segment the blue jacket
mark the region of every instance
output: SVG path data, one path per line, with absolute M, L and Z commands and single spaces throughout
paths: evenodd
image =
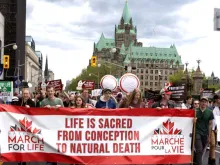
M 98 102 L 97 102 L 95 107 L 98 108 L 103 108 L 112 109 L 116 109 L 116 104 L 114 100 L 110 99 L 109 98 L 108 102 L 103 101 L 102 98 L 103 97 L 101 97 Z

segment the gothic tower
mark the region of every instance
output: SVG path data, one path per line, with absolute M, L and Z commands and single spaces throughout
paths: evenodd
M 121 19 L 119 25 L 115 26 L 115 43 L 116 47 L 120 47 L 124 44 L 125 47 L 129 47 L 130 43 L 132 42 L 137 46 L 142 46 L 142 43 L 137 43 L 137 29 L 133 24 L 133 22 L 128 5 L 128 2 L 126 1 L 123 11 Z
M 45 65 L 44 76 L 45 82 L 49 79 L 49 75 L 48 62 L 48 57 L 46 55 L 46 61 Z

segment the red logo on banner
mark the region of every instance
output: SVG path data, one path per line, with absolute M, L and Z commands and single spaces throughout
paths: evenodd
M 162 129 L 158 128 L 159 129 L 154 130 L 154 135 L 160 134 L 161 135 L 180 135 L 182 134 L 182 130 L 176 128 L 174 132 L 174 122 L 172 122 L 169 120 L 165 121 L 167 122 L 163 122 L 163 126 Z
M 94 81 L 84 80 L 83 82 L 82 89 L 84 89 L 93 90 L 95 87 L 95 82 Z
M 41 129 L 38 129 L 32 126 L 32 121 L 27 119 L 25 116 L 23 119 L 18 121 L 20 126 L 19 126 L 15 124 L 15 126 L 10 126 L 10 130 L 8 136 L 8 147 L 9 151 L 17 152 L 18 151 L 33 151 L 31 152 L 38 151 L 44 151 L 44 139 L 41 134 Z M 16 133 L 17 132 L 19 133 Z
M 184 147 L 185 142 L 184 135 L 182 135 L 182 130 L 177 128 L 175 129 L 174 130 L 175 123 L 170 121 L 169 119 L 165 122 L 163 122 L 161 130 L 160 128 L 154 130 L 154 132 L 151 139 L 151 150 L 154 151 L 160 152 L 166 154 L 181 154 L 185 152 Z
M 22 132 L 26 132 L 34 134 L 41 134 L 41 130 L 36 128 L 32 128 L 32 121 L 30 121 L 26 118 L 22 119 L 24 120 L 19 120 L 20 127 L 15 124 L 15 126 L 11 126 L 10 129 L 11 132 L 16 132 L 14 131 Z

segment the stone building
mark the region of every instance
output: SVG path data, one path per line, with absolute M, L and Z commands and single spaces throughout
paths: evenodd
M 32 84 L 31 90 L 34 91 L 35 87 L 37 87 L 39 82 L 39 80 L 42 76 L 42 72 L 40 68 L 39 58 L 35 51 L 35 44 L 34 39 L 30 36 L 26 36 L 25 55 L 26 53 L 25 64 L 25 71 L 24 80 Z
M 54 80 L 54 76 L 55 76 L 53 71 L 51 70 L 49 70 L 49 81 L 50 81 Z
M 126 0 L 120 22 L 118 25 L 115 25 L 114 38 L 106 38 L 102 32 L 99 42 L 94 43 L 94 47 L 93 56 L 97 56 L 98 62 L 102 63 L 106 61 L 109 63 L 113 63 L 122 66 L 126 68 L 132 68 L 131 72 L 137 75 L 141 82 L 141 88 L 142 90 L 146 88 L 153 90 L 157 90 L 161 89 L 164 85 L 164 83 L 169 81 L 169 76 L 173 74 L 177 71 L 185 69 L 182 63 L 181 58 L 174 44 L 167 48 L 147 47 L 143 47 L 143 44 L 137 40 L 137 27 L 133 24 L 133 20 L 131 16 L 127 1 Z M 121 75 L 125 73 L 125 70 L 120 67 L 117 73 L 115 73 L 116 78 L 120 78 Z M 112 52 L 113 48 L 116 48 L 116 52 Z
M 211 77 L 208 78 L 208 86 L 211 85 L 216 85 L 220 84 L 220 79 L 219 78 L 215 76 L 214 72 L 212 72 Z

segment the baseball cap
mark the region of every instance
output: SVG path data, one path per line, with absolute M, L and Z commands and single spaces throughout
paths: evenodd
M 200 100 L 202 101 L 203 100 L 209 101 L 210 100 L 206 97 L 202 97 Z
M 173 93 L 171 92 L 165 88 L 160 91 L 160 95 L 165 95 L 163 94 L 167 95 L 171 95 Z

